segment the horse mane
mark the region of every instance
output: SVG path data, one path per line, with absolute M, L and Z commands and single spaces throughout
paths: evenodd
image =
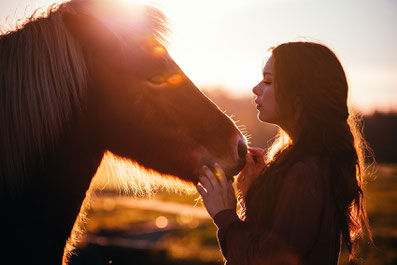
M 85 109 L 88 72 L 87 65 L 80 42 L 73 37 L 63 22 L 62 13 L 67 12 L 75 14 L 89 14 L 103 21 L 104 26 L 116 34 L 121 43 L 120 47 L 127 47 L 124 36 L 128 33 L 128 39 L 134 38 L 133 32 L 127 32 L 113 26 L 111 19 L 103 19 L 92 7 L 98 1 L 92 0 L 72 0 L 72 1 L 50 6 L 45 13 L 38 16 L 34 14 L 25 21 L 23 25 L 0 36 L 0 125 L 0 179 L 1 191 L 16 195 L 21 190 L 32 167 L 44 164 L 47 153 L 55 148 L 65 130 L 71 126 L 71 122 Z M 168 29 L 165 17 L 156 7 L 145 7 L 146 30 L 150 30 L 149 34 L 160 41 L 164 40 Z M 101 0 L 106 1 L 113 6 L 114 2 L 108 0 Z

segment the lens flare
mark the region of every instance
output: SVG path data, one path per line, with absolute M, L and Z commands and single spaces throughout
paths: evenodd
M 167 78 L 167 82 L 172 85 L 177 85 L 181 83 L 182 81 L 182 76 L 179 74 L 174 74 L 172 75 Z
M 164 216 L 158 216 L 155 221 L 156 226 L 161 229 L 167 227 L 168 225 L 168 219 Z
M 158 40 L 153 36 L 152 35 L 148 35 L 142 39 L 142 43 L 140 45 L 140 49 L 154 57 L 160 57 L 164 56 L 167 52 L 166 48 L 160 44 Z
M 156 46 L 155 48 L 154 46 L 152 53 L 154 57 L 161 57 L 166 53 L 166 49 L 164 47 L 160 46 Z

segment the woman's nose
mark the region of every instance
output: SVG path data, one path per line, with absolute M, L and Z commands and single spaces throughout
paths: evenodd
M 261 89 L 260 91 L 259 85 L 256 85 L 252 90 L 253 93 L 258 96 L 261 94 Z

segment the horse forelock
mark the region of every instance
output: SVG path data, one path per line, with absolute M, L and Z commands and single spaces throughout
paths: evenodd
M 129 29 L 138 29 L 133 27 L 128 27 L 128 23 L 120 28 L 115 25 L 110 19 L 95 13 L 90 5 L 96 1 L 88 0 L 75 0 L 58 5 L 52 5 L 44 15 L 29 17 L 19 29 L 0 35 L 0 126 L 0 184 L 2 190 L 14 195 L 21 190 L 32 166 L 38 163 L 43 163 L 48 152 L 57 145 L 64 131 L 73 119 L 85 107 L 87 84 L 87 66 L 81 45 L 69 32 L 63 22 L 62 17 L 63 12 L 69 12 L 77 14 L 81 12 L 91 13 L 102 20 L 105 26 L 115 32 L 121 42 L 125 42 L 128 47 L 126 39 L 135 38 Z M 158 41 L 163 41 L 168 30 L 165 17 L 158 9 L 150 7 L 146 9 L 145 14 L 148 35 L 155 37 Z

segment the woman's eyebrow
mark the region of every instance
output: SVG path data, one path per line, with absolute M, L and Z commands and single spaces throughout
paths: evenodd
M 268 72 L 263 72 L 263 76 L 265 79 L 266 75 L 272 75 L 272 73 Z

